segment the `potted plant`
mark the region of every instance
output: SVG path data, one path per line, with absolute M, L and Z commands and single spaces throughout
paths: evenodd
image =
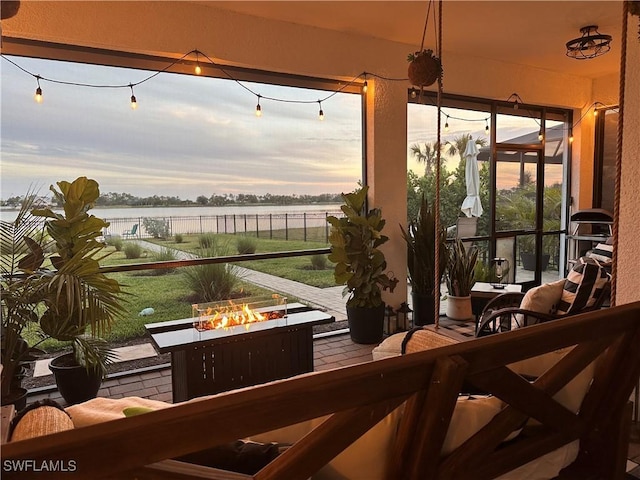
M 382 340 L 385 305 L 381 295 L 383 290 L 393 291 L 399 280 L 385 273 L 387 265 L 383 252 L 378 248 L 389 240 L 381 232 L 386 222 L 382 217 L 381 210 L 376 208 L 365 211 L 365 203 L 368 186 L 357 188 L 353 193 L 341 194 L 344 201 L 341 209 L 345 216 L 340 218 L 330 215 L 327 219 L 331 226 L 329 241 L 331 245 L 331 253 L 327 258 L 335 264 L 334 277 L 337 284 L 345 285 L 343 296 L 349 295 L 346 305 L 351 337 L 354 342 L 367 344 L 378 343 Z
M 0 239 L 2 251 L 0 263 L 1 280 L 0 284 L 1 314 L 1 361 L 2 365 L 1 382 L 2 405 L 14 404 L 17 410 L 25 407 L 27 391 L 21 385 L 28 363 L 36 359 L 40 351 L 34 347 L 30 347 L 22 335 L 26 326 L 38 322 L 37 307 L 42 299 L 39 276 L 34 274 L 34 267 L 40 264 L 42 252 L 41 246 L 46 240 L 40 222 L 35 221 L 29 212 L 39 197 L 32 190 L 25 195 L 15 220 L 11 222 L 0 222 Z
M 471 290 L 475 282 L 475 270 L 478 254 L 478 248 L 474 245 L 467 250 L 461 240 L 458 239 L 448 246 L 448 258 L 445 276 L 448 291 L 447 304 L 447 317 L 457 320 L 466 320 L 472 317 L 471 298 Z
M 442 74 L 442 65 L 440 59 L 435 55 L 431 49 L 425 49 L 408 55 L 407 61 L 409 61 L 408 74 L 409 79 L 414 86 L 423 87 L 432 85 Z
M 435 299 L 435 279 L 436 259 L 435 255 L 436 243 L 439 242 L 439 254 L 438 263 L 441 267 L 438 282 L 441 283 L 447 263 L 446 236 L 446 229 L 442 227 L 436 235 L 435 217 L 433 208 L 430 208 L 423 195 L 417 217 L 410 222 L 406 231 L 401 227 L 402 235 L 407 244 L 407 255 L 409 279 L 412 290 L 412 300 L 414 324 L 419 325 L 434 323 Z
M 69 404 L 76 403 L 95 397 L 108 366 L 116 357 L 101 337 L 109 328 L 111 324 L 124 310 L 121 304 L 122 293 L 118 281 L 105 275 L 100 270 L 99 262 L 106 256 L 102 251 L 107 245 L 97 240 L 110 223 L 87 213 L 99 197 L 98 184 L 95 180 L 79 177 L 71 183 L 63 181 L 57 183 L 59 191 L 53 186 L 49 187 L 54 197 L 63 208 L 64 213 L 56 213 L 51 208 L 34 209 L 32 215 L 45 218 L 46 231 L 55 244 L 55 253 L 49 257 L 53 269 L 42 268 L 38 271 L 45 282 L 42 313 L 39 319 L 40 328 L 45 335 L 58 340 L 71 342 L 72 352 L 55 358 L 50 366 L 61 394 Z

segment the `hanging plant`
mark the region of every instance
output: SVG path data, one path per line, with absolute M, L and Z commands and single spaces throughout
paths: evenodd
M 2 0 L 1 4 L 0 2 L 1 18 L 2 20 L 10 18 L 16 15 L 20 7 L 20 0 Z
M 633 14 L 632 15 L 640 17 L 640 1 L 635 0 L 633 1 L 628 1 L 628 7 L 629 13 Z M 640 41 L 640 22 L 639 20 L 639 25 L 638 38 Z
M 434 55 L 432 49 L 427 49 L 407 55 L 410 63 L 408 69 L 408 75 L 409 79 L 414 86 L 423 87 L 432 85 L 442 75 L 442 67 L 440 59 Z

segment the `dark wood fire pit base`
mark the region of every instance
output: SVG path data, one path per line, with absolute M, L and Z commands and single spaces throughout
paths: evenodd
M 287 317 L 251 324 L 248 328 L 241 326 L 217 330 L 198 331 L 193 326 L 194 318 L 168 322 L 149 324 L 145 326 L 157 351 L 161 353 L 171 352 L 173 399 L 174 403 L 194 398 L 289 377 L 313 371 L 313 326 L 333 322 L 335 318 L 325 313 L 311 309 L 301 304 L 289 304 Z

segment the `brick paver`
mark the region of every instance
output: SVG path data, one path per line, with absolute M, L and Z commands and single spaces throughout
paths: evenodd
M 127 396 L 135 396 L 171 402 L 172 394 L 172 381 L 170 367 L 154 371 L 146 371 L 142 373 L 132 373 L 128 375 L 119 374 L 114 378 L 110 378 L 104 381 L 98 395 L 103 397 L 120 398 Z M 320 371 L 373 360 L 370 353 L 376 345 L 361 345 L 352 342 L 348 334 L 319 338 L 314 341 L 314 370 Z M 54 386 L 50 391 L 39 393 L 30 394 L 27 401 L 31 402 L 45 398 L 51 398 L 64 405 L 64 401 Z

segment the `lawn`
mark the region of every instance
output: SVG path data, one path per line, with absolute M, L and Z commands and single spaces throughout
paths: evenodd
M 238 262 L 237 265 L 254 270 L 321 288 L 336 286 L 333 274 L 333 265 L 327 261 L 325 269 L 319 270 L 313 270 L 310 256 Z M 295 240 L 267 239 L 251 237 L 256 241 L 256 253 L 278 252 L 324 248 L 328 247 L 326 243 Z M 148 240 L 169 248 L 173 248 L 198 255 L 203 255 L 203 250 L 199 244 L 199 235 L 182 235 L 183 242 L 177 244 L 174 239 L 162 240 Z M 237 241 L 245 237 L 228 234 L 219 234 L 215 236 L 226 246 L 227 255 L 234 255 L 238 253 L 236 245 Z
M 113 324 L 110 333 L 104 337 L 111 342 L 119 342 L 130 339 L 143 337 L 145 333 L 144 324 L 191 317 L 192 311 L 193 296 L 184 279 L 184 274 L 177 269 L 171 272 L 158 275 L 153 270 L 143 271 L 110 273 L 109 276 L 118 280 L 125 292 L 123 305 L 126 311 L 124 315 Z M 136 263 L 145 263 L 154 261 L 153 253 L 143 252 L 143 257 L 135 259 L 126 259 L 123 252 L 115 251 L 113 247 L 108 247 L 108 251 L 113 253 L 100 263 L 104 266 L 121 265 Z M 260 295 L 272 292 L 240 280 L 237 286 L 236 290 L 246 295 Z M 46 351 L 54 351 L 65 347 L 67 343 L 49 339 L 38 346 Z M 39 341 L 38 330 L 32 329 L 25 333 L 25 337 L 31 345 Z M 154 314 L 147 316 L 138 315 L 144 308 L 153 308 Z

